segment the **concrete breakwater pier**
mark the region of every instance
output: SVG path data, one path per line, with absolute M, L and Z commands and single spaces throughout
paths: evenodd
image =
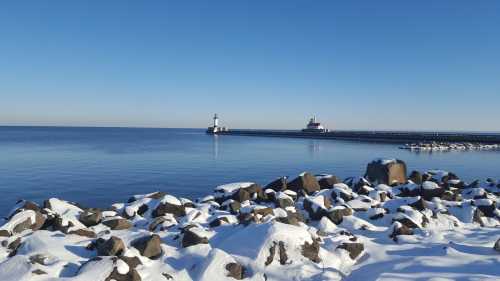
M 460 146 L 467 146 L 471 144 L 483 144 L 488 145 L 495 144 L 500 144 L 500 133 L 462 132 L 453 132 L 397 131 L 373 131 L 339 130 L 329 130 L 325 128 L 317 121 L 315 116 L 311 118 L 305 129 L 299 130 L 275 130 L 253 129 L 231 129 L 219 126 L 219 119 L 216 113 L 213 118 L 213 125 L 209 127 L 206 132 L 209 134 L 220 135 L 235 135 L 254 136 L 277 137 L 324 139 L 332 139 L 362 141 L 402 143 L 410 143 L 407 147 L 413 147 L 420 146 L 419 144 L 432 142 L 447 143 Z
M 330 139 L 349 140 L 362 141 L 385 142 L 399 143 L 416 142 L 466 142 L 475 143 L 500 144 L 500 133 L 477 133 L 455 132 L 428 132 L 382 131 L 340 131 L 316 132 L 308 132 L 288 130 L 264 130 L 242 129 L 229 129 L 224 131 L 216 132 L 217 135 L 234 135 L 255 136 L 278 137 L 304 138 L 319 139 Z

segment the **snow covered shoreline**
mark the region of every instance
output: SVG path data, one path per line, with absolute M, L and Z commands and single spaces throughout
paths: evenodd
M 495 180 L 464 182 L 455 174 L 439 170 L 432 170 L 422 173 L 413 170 L 408 177 L 405 163 L 396 159 L 377 159 L 368 164 L 365 176 L 342 179 L 330 174 L 313 175 L 305 172 L 292 179 L 282 177 L 264 186 L 249 182 L 231 183 L 215 187 L 213 194 L 192 201 L 161 192 L 133 196 L 125 203 L 116 203 L 106 209 L 88 208 L 56 198 L 47 199 L 41 206 L 29 201 L 19 201 L 2 223 L 0 229 L 0 281 L 25 280 L 43 281 L 62 280 L 116 281 L 141 280 L 426 280 L 436 278 L 442 280 L 497 280 L 500 274 L 500 213 L 498 206 L 500 183 Z
M 407 144 L 399 148 L 402 149 L 421 152 L 420 151 L 430 152 L 437 151 L 479 151 L 477 150 L 486 151 L 496 151 L 500 150 L 500 144 L 492 144 L 476 143 L 460 142 L 456 143 L 452 142 L 420 142 L 418 143 Z

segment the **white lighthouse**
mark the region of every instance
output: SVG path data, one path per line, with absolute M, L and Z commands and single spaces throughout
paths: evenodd
M 216 134 L 222 132 L 224 132 L 228 130 L 226 127 L 220 127 L 219 124 L 219 119 L 217 114 L 214 114 L 213 121 L 213 125 L 209 127 L 208 126 L 207 133 L 210 134 Z

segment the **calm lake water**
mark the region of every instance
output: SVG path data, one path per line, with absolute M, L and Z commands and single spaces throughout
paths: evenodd
M 177 196 L 193 198 L 209 194 L 215 186 L 234 181 L 254 181 L 263 185 L 282 175 L 295 176 L 304 170 L 316 173 L 332 173 L 340 177 L 361 176 L 370 160 L 379 157 L 399 158 L 406 162 L 410 170 L 416 169 L 421 171 L 438 168 L 453 171 L 463 178 L 469 180 L 475 179 L 500 178 L 500 151 L 417 153 L 398 149 L 398 145 L 326 140 L 236 136 L 217 136 L 207 135 L 200 129 L 91 128 L 47 127 L 0 127 L 0 215 L 6 214 L 18 199 L 27 199 L 39 202 L 52 196 L 78 202 L 87 206 L 105 207 L 115 202 L 124 202 L 131 195 L 163 190 Z

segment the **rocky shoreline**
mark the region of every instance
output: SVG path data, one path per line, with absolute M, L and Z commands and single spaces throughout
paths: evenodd
M 413 151 L 426 151 L 430 152 L 435 151 L 469 151 L 486 150 L 484 151 L 491 150 L 500 150 L 500 144 L 471 143 L 469 142 L 456 142 L 458 143 L 450 142 L 421 142 L 417 143 L 406 144 L 399 149 L 405 149 Z
M 116 203 L 106 209 L 90 208 L 56 198 L 47 199 L 41 206 L 29 201 L 18 201 L 0 227 L 0 280 L 90 280 L 95 281 L 186 280 L 354 280 L 431 278 L 436 277 L 494 279 L 499 275 L 500 251 L 500 211 L 498 207 L 500 183 L 495 180 L 464 182 L 454 173 L 437 170 L 407 173 L 406 163 L 395 159 L 376 159 L 368 164 L 365 176 L 341 179 L 331 174 L 314 175 L 305 172 L 292 179 L 282 177 L 264 186 L 251 182 L 230 183 L 216 187 L 211 195 L 193 201 L 161 192 L 133 196 L 125 203 Z M 457 268 L 457 264 L 467 267 L 465 271 Z

